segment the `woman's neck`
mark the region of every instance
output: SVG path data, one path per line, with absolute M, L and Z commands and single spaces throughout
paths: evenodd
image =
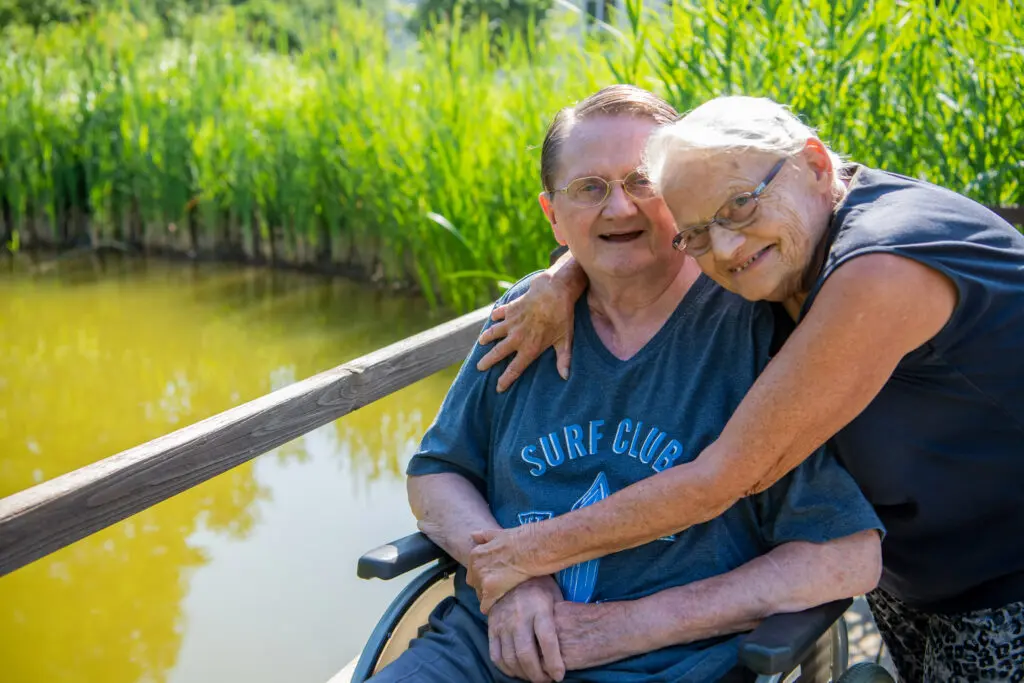
M 613 355 L 622 360 L 629 359 L 648 343 L 668 320 L 700 274 L 696 261 L 684 256 L 677 265 L 658 273 L 647 272 L 637 277 L 612 281 L 597 277 L 591 281 L 588 297 L 594 327 L 600 339 Z
M 829 204 L 827 217 L 823 219 L 825 225 L 810 261 L 802 276 L 798 291 L 782 302 L 783 307 L 794 321 L 798 321 L 799 317 L 810 291 L 820 275 L 825 263 L 835 227 L 833 223 L 837 212 L 847 198 L 852 175 L 839 175 L 841 181 Z

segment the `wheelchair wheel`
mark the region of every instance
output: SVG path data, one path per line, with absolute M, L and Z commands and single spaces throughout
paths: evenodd
M 351 683 L 363 683 L 407 649 L 410 641 L 424 633 L 429 615 L 441 600 L 454 594 L 454 580 L 455 564 L 449 559 L 426 569 L 404 588 L 393 601 L 372 632 L 359 657 L 351 677 Z
M 894 683 L 892 676 L 882 667 L 872 663 L 860 663 L 849 668 L 838 680 L 837 683 Z
M 840 617 L 805 655 L 800 663 L 798 677 L 793 678 L 795 671 L 787 671 L 777 677 L 777 681 L 794 681 L 798 683 L 837 683 L 841 674 L 847 670 L 848 650 L 848 640 L 845 620 Z

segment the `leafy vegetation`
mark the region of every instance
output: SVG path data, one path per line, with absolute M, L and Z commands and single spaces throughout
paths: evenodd
M 551 8 L 553 0 L 420 0 L 408 24 L 411 31 L 418 34 L 438 24 L 449 25 L 458 17 L 469 26 L 485 17 L 494 36 L 526 35 L 531 31 L 532 27 L 542 22 Z
M 453 14 L 454 30 L 429 31 L 400 49 L 392 18 L 370 7 L 324 5 L 316 21 L 298 12 L 273 21 L 253 22 L 254 4 L 214 6 L 169 28 L 125 9 L 97 11 L 73 23 L 4 31 L 0 80 L 0 205 L 4 244 L 108 244 L 201 253 L 281 264 L 338 268 L 383 281 L 418 285 L 431 302 L 464 309 L 495 295 L 497 280 L 510 280 L 544 264 L 553 241 L 536 202 L 540 141 L 555 110 L 610 82 L 634 82 L 665 95 L 683 110 L 721 93 L 764 94 L 791 104 L 840 152 L 863 162 L 944 184 L 990 204 L 1024 204 L 1024 170 L 1018 154 L 1024 147 L 1024 33 L 1017 0 L 754 0 L 677 0 L 659 15 L 630 0 L 622 31 L 584 37 L 574 19 L 550 15 L 543 28 L 496 33 L 488 17 Z

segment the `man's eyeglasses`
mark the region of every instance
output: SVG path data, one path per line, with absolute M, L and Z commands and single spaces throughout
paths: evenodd
M 785 157 L 776 163 L 762 182 L 752 191 L 735 195 L 722 205 L 711 220 L 702 225 L 681 230 L 673 239 L 672 244 L 675 249 L 686 252 L 693 256 L 699 256 L 708 252 L 711 247 L 710 229 L 714 224 L 731 231 L 743 229 L 752 223 L 756 215 L 760 198 L 787 161 Z
M 639 171 L 633 171 L 623 179 L 617 180 L 607 180 L 598 176 L 577 178 L 564 187 L 553 191 L 552 193 L 565 193 L 570 202 L 582 208 L 593 208 L 602 205 L 610 196 L 612 184 L 621 183 L 625 193 L 636 200 L 644 200 L 652 198 L 656 195 L 653 185 L 647 177 Z

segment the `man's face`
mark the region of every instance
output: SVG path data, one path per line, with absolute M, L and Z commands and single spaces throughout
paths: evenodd
M 636 275 L 657 264 L 679 260 L 670 245 L 675 232 L 673 217 L 660 197 L 638 198 L 628 192 L 630 185 L 613 181 L 606 200 L 598 206 L 582 206 L 568 192 L 555 192 L 553 198 L 542 194 L 541 201 L 558 241 L 569 246 L 574 256 L 592 280 L 601 277 L 621 278 Z M 646 140 L 656 127 L 654 121 L 627 116 L 589 118 L 575 124 L 560 148 L 555 184 L 556 189 L 565 188 L 579 178 L 595 177 L 608 181 L 624 180 L 639 168 Z M 643 194 L 633 185 L 633 194 Z

